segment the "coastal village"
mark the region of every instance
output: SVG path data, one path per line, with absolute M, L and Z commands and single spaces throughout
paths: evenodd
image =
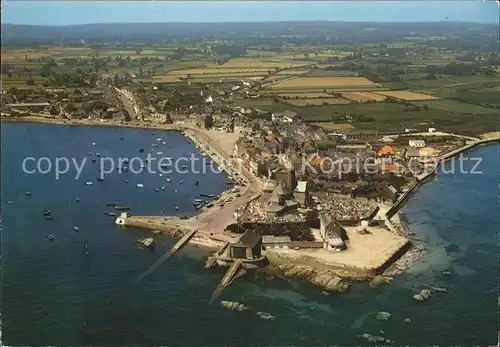
M 239 105 L 235 99 L 259 98 L 261 85 L 250 80 L 217 84 L 185 86 L 180 92 L 177 88 L 138 83 L 131 74 L 118 74 L 96 80 L 93 87 L 77 89 L 60 89 L 2 90 L 2 119 L 67 124 L 124 126 L 182 131 L 227 174 L 233 186 L 222 194 L 210 196 L 210 201 L 204 204 L 200 198 L 198 215 L 192 217 L 138 216 L 124 212 L 115 220 L 118 225 L 141 227 L 182 237 L 171 253 L 176 251 L 189 242 L 217 250 L 207 259 L 206 267 L 230 266 L 213 298 L 217 298 L 226 286 L 249 270 L 272 266 L 285 276 L 307 279 L 324 289 L 325 293 L 349 290 L 349 279 L 369 279 L 372 286 L 390 282 L 393 276 L 405 270 L 423 250 L 413 244 L 411 233 L 397 212 L 402 203 L 421 182 L 430 179 L 439 161 L 488 140 L 447 133 L 431 126 L 424 132 L 414 129 L 405 129 L 399 133 L 385 133 L 381 131 L 329 131 L 304 121 L 300 113 L 288 110 L 274 113 Z M 145 247 L 154 247 L 154 235 L 141 241 Z M 430 296 L 426 295 L 416 294 L 415 300 L 424 300 Z

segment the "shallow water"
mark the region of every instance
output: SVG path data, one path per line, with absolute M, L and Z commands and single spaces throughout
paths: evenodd
M 58 126 L 2 123 L 3 172 L 2 183 L 3 241 L 3 308 L 3 342 L 7 345 L 219 345 L 351 345 L 364 343 L 357 335 L 364 333 L 380 334 L 379 329 L 396 344 L 491 345 L 496 342 L 497 308 L 498 245 L 496 235 L 498 227 L 498 145 L 479 148 L 468 154 L 484 158 L 483 176 L 441 175 L 421 188 L 402 210 L 408 218 L 410 226 L 420 239 L 427 239 L 432 254 L 388 286 L 370 289 L 364 284 L 355 285 L 349 293 L 322 297 L 320 289 L 305 282 L 279 279 L 267 280 L 260 273 L 239 279 L 223 293 L 222 299 L 243 302 L 251 307 L 251 311 L 238 313 L 207 303 L 223 273 L 223 269 L 205 270 L 202 262 L 188 255 L 191 250 L 182 250 L 138 284 L 134 280 L 172 245 L 172 238 L 159 235 L 154 251 L 139 250 L 135 241 L 149 232 L 136 229 L 118 229 L 113 218 L 103 215 L 105 202 L 117 201 L 132 208 L 134 214 L 191 214 L 195 211 L 190 201 L 201 193 L 217 193 L 226 187 L 224 175 L 211 173 L 200 177 L 185 174 L 183 186 L 174 175 L 166 192 L 154 192 L 165 179 L 154 175 L 129 175 L 127 185 L 117 173 L 97 183 L 95 167 L 89 164 L 79 181 L 68 175 L 57 181 L 48 176 L 33 176 L 22 173 L 20 164 L 24 156 L 72 156 L 81 158 L 98 151 L 104 156 L 135 156 L 139 147 L 147 149 L 159 136 L 168 142 L 160 151 L 171 158 L 196 151 L 181 134 L 147 130 Z M 427 302 L 416 302 L 411 296 L 427 284 L 448 288 L 449 292 L 436 294 Z M 387 322 L 376 321 L 374 315 L 383 309 L 394 314 Z M 267 321 L 254 316 L 256 311 L 270 312 L 277 320 Z M 46 206 L 51 207 L 55 220 L 44 220 L 41 211 Z M 447 253 L 444 248 L 452 243 L 458 246 L 459 252 Z M 443 268 L 455 273 L 450 277 L 441 277 Z M 46 239 L 51 232 L 57 237 L 52 243 Z M 402 322 L 407 316 L 415 322 L 409 325 Z M 79 225 L 80 233 L 72 231 L 72 225 Z M 94 181 L 91 187 L 83 185 L 86 180 Z M 83 254 L 87 240 L 89 255 Z M 73 201 L 74 196 L 80 196 L 80 204 Z M 32 197 L 25 196 L 24 191 L 32 191 Z M 135 183 L 143 183 L 145 187 L 138 189 Z M 194 186 L 193 180 L 200 180 L 200 186 Z M 202 251 L 196 248 L 197 258 Z M 179 204 L 179 212 L 172 208 Z

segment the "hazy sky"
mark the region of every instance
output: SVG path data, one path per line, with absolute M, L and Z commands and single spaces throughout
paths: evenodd
M 397 21 L 460 21 L 490 23 L 498 23 L 500 12 L 496 2 L 462 1 L 336 1 L 329 2 L 305 1 L 184 1 L 171 2 L 163 1 L 138 1 L 134 2 L 116 1 L 34 1 L 2 0 L 2 23 L 42 25 L 61 25 L 99 23 L 134 22 L 233 22 L 256 21 L 320 20 L 341 21 L 378 21 L 382 22 Z

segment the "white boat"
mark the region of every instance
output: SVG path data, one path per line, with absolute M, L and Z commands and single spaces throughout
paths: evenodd
M 159 173 L 159 176 L 162 177 L 164 175 L 161 173 Z
M 164 141 L 162 141 L 162 144 L 165 145 L 167 143 Z
M 97 144 L 94 142 L 93 141 L 92 146 L 95 146 Z
M 170 176 L 169 178 L 168 176 L 166 179 L 167 182 L 170 182 L 171 180 Z
M 164 152 L 158 152 L 155 154 L 160 155 L 164 154 L 162 153 Z
M 142 188 L 145 186 L 142 184 L 137 184 L 137 187 Z
M 91 184 L 92 186 L 92 182 L 88 181 L 87 183 L 86 181 L 86 185 L 90 186 Z
M 155 139 L 159 142 L 161 142 L 163 140 L 160 138 Z

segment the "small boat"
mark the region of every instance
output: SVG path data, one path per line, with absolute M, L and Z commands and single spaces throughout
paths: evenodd
M 163 140 L 161 138 L 157 138 L 156 141 L 161 142 Z
M 108 212 L 107 215 L 112 217 L 116 217 L 116 213 L 112 212 Z
M 155 188 L 154 190 L 155 192 L 159 192 L 160 189 L 159 188 Z
M 159 173 L 159 177 L 162 177 L 164 175 L 161 173 Z
M 182 180 L 180 180 L 179 183 L 181 184 L 185 181 Z
M 47 236 L 48 240 L 53 241 L 55 238 L 53 234 L 51 234 Z
M 175 210 L 179 210 L 179 208 L 176 204 L 175 209 Z
M 136 186 L 140 188 L 143 188 L 145 186 L 142 184 L 137 184 Z
M 48 215 L 49 216 L 45 216 L 43 217 L 47 220 L 53 220 L 54 218 L 52 216 Z
M 93 154 L 90 152 L 87 154 L 90 156 Z
M 156 152 L 157 155 L 162 155 L 164 153 L 162 152 Z
M 203 203 L 203 199 L 194 199 L 193 202 L 195 204 Z
M 100 172 L 102 170 L 100 168 L 96 168 L 96 171 Z
M 95 146 L 97 144 L 94 142 L 93 141 L 92 146 Z
M 130 210 L 130 208 L 125 206 L 115 206 L 115 210 L 120 211 L 125 211 Z
M 51 210 L 47 208 L 46 207 L 43 211 L 43 216 L 44 216 L 46 217 L 51 215 Z
M 120 137 L 120 140 L 124 140 L 124 138 L 122 137 Z
M 185 168 L 186 170 L 186 165 L 184 165 L 180 168 L 184 170 Z
M 99 157 L 100 157 L 100 153 L 96 153 L 96 156 Z
M 117 204 L 113 203 L 106 203 L 105 206 L 112 207 L 113 207 Z
M 31 196 L 32 195 L 30 191 L 29 193 L 28 191 L 24 193 L 26 196 Z
M 143 164 L 142 164 L 138 167 L 142 168 L 146 168 L 147 167 Z
M 165 145 L 167 143 L 164 141 L 162 141 L 162 144 Z
M 213 203 L 210 203 L 205 206 L 208 208 L 213 207 Z
M 91 186 L 92 184 L 93 183 L 89 181 L 85 183 L 86 185 Z
M 96 159 L 92 159 L 92 162 L 95 163 L 96 161 Z
M 177 193 L 179 191 L 176 189 L 175 188 L 174 193 Z
M 128 180 L 124 180 L 124 183 L 128 183 Z
M 9 204 L 13 204 L 15 202 L 11 200 L 8 201 Z
M 199 185 L 199 181 L 195 181 L 194 185 L 195 183 L 195 185 Z
M 75 226 L 73 226 L 72 230 L 76 232 L 79 232 L 79 227 Z
M 169 178 L 168 176 L 166 179 L 167 182 L 170 182 L 171 180 L 170 176 Z
M 204 197 L 208 197 L 212 198 L 215 197 L 215 194 L 205 194 L 201 193 L 200 196 Z
M 95 179 L 99 182 L 105 181 L 104 180 L 104 179 L 100 177 L 98 177 Z
M 79 197 L 75 197 L 74 200 L 74 201 L 78 203 L 79 201 L 80 203 L 80 201 Z
M 139 150 L 140 153 L 144 152 L 144 150 L 145 149 L 141 148 Z
M 155 144 L 152 144 L 151 147 L 157 147 L 159 145 Z
M 161 190 L 164 191 L 166 188 L 166 186 L 161 186 Z

